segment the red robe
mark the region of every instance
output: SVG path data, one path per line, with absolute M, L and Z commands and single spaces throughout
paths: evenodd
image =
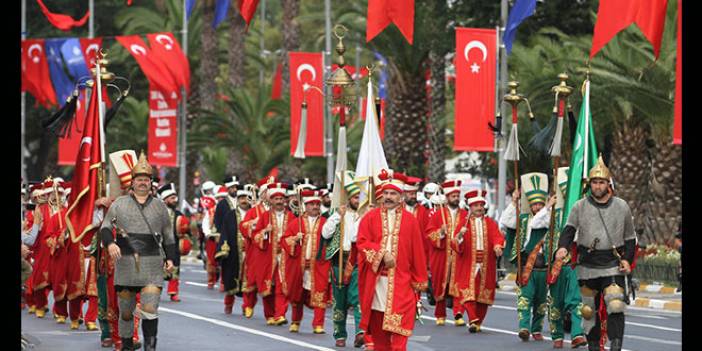
M 431 245 L 431 250 L 429 259 L 432 276 L 432 287 L 435 299 L 440 302 L 445 298 L 447 294 L 456 297 L 459 293 L 455 284 L 456 283 L 457 273 L 455 254 L 450 248 L 450 240 L 460 219 L 468 215 L 467 211 L 459 208 L 453 221 L 448 207 L 443 207 L 435 211 L 429 220 L 428 226 L 426 230 L 426 236 Z M 444 238 L 440 238 L 440 229 L 445 222 L 447 228 L 447 232 Z M 449 292 L 444 290 L 448 282 Z
M 388 229 L 387 218 L 387 209 L 383 207 L 371 210 L 360 221 L 357 240 L 359 271 L 359 298 L 362 312 L 362 318 L 359 327 L 363 330 L 368 330 L 377 280 L 383 274 L 387 274 L 388 280 L 388 291 L 382 329 L 386 331 L 399 334 L 403 336 L 410 336 L 414 327 L 416 308 L 416 304 L 418 297 L 416 291 L 425 291 L 428 286 L 426 263 L 419 224 L 412 214 L 401 207 L 397 209 L 395 228 L 391 234 Z M 392 235 L 392 253 L 395 258 L 396 266 L 387 270 L 382 260 L 387 240 Z
M 33 290 L 39 290 L 49 286 L 50 282 L 49 274 L 50 252 L 47 242 L 51 231 L 47 222 L 51 218 L 49 206 L 48 204 L 38 205 L 40 211 L 41 211 L 43 222 L 34 244 L 31 248 L 33 254 L 34 262 L 32 274 L 30 279 Z
M 278 228 L 282 228 L 284 234 L 288 224 L 295 217 L 289 210 L 285 210 L 283 223 L 277 223 L 276 217 L 273 208 L 269 211 L 261 212 L 260 216 L 255 228 L 250 234 L 251 243 L 250 256 L 248 252 L 246 257 L 251 256 L 249 270 L 253 273 L 252 278 L 255 280 L 249 280 L 250 284 L 256 286 L 260 295 L 264 297 L 269 295 L 274 292 L 273 286 L 274 276 L 276 272 L 277 260 L 276 261 L 277 254 L 282 252 L 279 241 L 275 238 Z M 270 223 L 272 230 L 265 240 L 263 231 Z
M 417 220 L 420 228 L 420 232 L 423 238 L 423 246 L 425 254 L 427 269 L 429 266 L 430 261 L 429 261 L 431 249 L 431 243 L 426 234 L 426 230 L 429 223 L 430 216 L 431 214 L 429 210 L 421 204 L 417 203 L 414 208 L 411 212 Z
M 292 304 L 307 303 L 303 298 L 303 276 L 306 264 L 305 253 L 306 245 L 310 240 L 311 250 L 311 257 L 307 264 L 310 270 L 311 289 L 308 307 L 313 308 L 326 308 L 329 297 L 329 273 L 332 262 L 325 260 L 326 248 L 322 243 L 322 231 L 326 218 L 320 215 L 315 222 L 314 226 L 310 228 L 308 224 L 308 217 L 305 213 L 302 217 L 293 219 L 288 225 L 286 231 L 281 240 L 281 245 L 287 255 L 285 261 L 281 265 L 285 273 L 282 290 Z M 295 238 L 300 230 L 300 223 L 302 219 L 301 231 L 304 235 L 301 242 L 297 242 Z
M 247 211 L 241 223 L 239 223 L 239 229 L 244 239 L 244 248 L 245 254 L 244 265 L 246 268 L 245 274 L 247 285 L 242 290 L 243 293 L 251 292 L 256 290 L 256 282 L 252 265 L 252 252 L 253 246 L 251 233 L 253 224 L 260 215 L 266 211 L 263 204 L 259 203 Z
M 67 210 L 65 207 L 61 207 L 59 211 L 53 214 L 49 217 L 43 217 L 45 221 L 44 225 L 48 230 L 46 244 L 50 253 L 49 275 L 54 298 L 55 301 L 65 300 L 67 288 L 66 270 L 68 261 L 67 260 L 68 251 L 66 246 L 70 243 L 70 239 L 65 239 L 64 232 L 66 228 L 65 217 L 64 217 Z
M 462 216 L 454 233 L 454 238 L 465 225 L 467 230 L 460 245 L 455 237 L 451 242 L 451 246 L 457 255 L 457 275 L 456 284 L 461 304 L 472 301 L 492 305 L 494 300 L 496 284 L 496 256 L 494 250 L 496 246 L 504 247 L 504 237 L 501 233 L 497 223 L 491 218 L 483 215 L 483 248 L 482 253 L 477 250 L 478 239 L 475 228 L 475 218 L 470 215 L 470 222 L 467 215 Z M 476 260 L 480 260 L 482 254 L 482 263 L 480 278 L 476 283 Z

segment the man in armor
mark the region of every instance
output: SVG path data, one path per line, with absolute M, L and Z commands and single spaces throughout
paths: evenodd
M 134 350 L 132 337 L 134 332 L 133 327 L 134 312 L 136 308 L 136 293 L 141 295 L 141 306 L 140 311 L 144 341 L 144 350 L 155 350 L 157 341 L 158 309 L 164 276 L 164 270 L 169 273 L 173 270 L 176 251 L 174 239 L 172 235 L 172 225 L 166 205 L 161 201 L 155 200 L 150 193 L 152 169 L 142 151 L 137 163 L 132 170 L 133 194 L 118 197 L 111 205 L 105 217 L 100 230 L 101 241 L 115 261 L 115 270 L 114 281 L 120 311 L 119 332 L 122 342 L 122 350 Z M 117 232 L 116 239 L 112 235 L 113 226 Z
M 598 314 L 601 296 L 606 307 L 607 317 L 607 335 L 611 341 L 610 350 L 621 351 L 624 331 L 626 302 L 626 284 L 625 275 L 630 272 L 630 263 L 635 258 L 636 238 L 631 210 L 624 200 L 613 195 L 610 187 L 611 175 L 600 154 L 597 164 L 590 170 L 588 179 L 590 194 L 574 204 L 560 238 L 556 259 L 561 260 L 565 258 L 573 241 L 577 242 L 578 260 L 576 268 L 583 304 L 581 311 L 584 332 L 586 332 L 589 350 L 599 350 L 600 328 L 600 318 Z M 576 230 L 579 237 L 575 240 Z

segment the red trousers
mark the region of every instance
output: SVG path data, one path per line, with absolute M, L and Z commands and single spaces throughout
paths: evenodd
M 179 279 L 175 279 L 173 278 L 169 280 L 167 288 L 167 294 L 170 295 L 177 295 L 179 292 Z
M 312 326 L 315 327 L 324 327 L 325 312 L 325 308 L 314 308 Z M 300 323 L 303 317 L 303 310 L 305 304 L 301 302 L 302 303 L 291 303 L 292 307 L 292 322 Z M 309 301 L 310 298 L 310 294 L 309 290 L 303 290 L 302 301 Z
M 229 306 L 234 304 L 235 300 L 235 295 L 233 295 L 225 294 L 224 301 L 225 306 Z
M 407 349 L 407 345 L 408 337 L 402 336 L 402 335 L 386 331 L 382 329 L 384 314 L 385 313 L 373 310 L 372 309 L 368 328 L 376 351 L 383 351 L 387 350 L 392 351 L 403 351 Z
M 486 315 L 487 311 L 489 305 L 473 301 L 467 301 L 464 305 L 469 317 L 469 323 L 476 322 L 481 325 Z
M 82 303 L 82 298 L 77 298 L 72 300 L 68 300 L 64 299 L 59 301 L 55 301 L 53 310 L 55 315 L 66 317 L 70 315 L 70 319 L 75 321 L 79 319 L 81 315 Z
M 96 296 L 88 296 L 88 307 L 85 316 L 85 322 L 91 322 L 95 323 L 97 321 L 98 307 L 98 297 Z
M 435 311 L 435 318 L 446 318 L 446 297 L 442 300 L 436 302 Z M 464 307 L 459 303 L 457 298 L 454 298 L 454 303 L 452 308 L 454 316 L 458 314 L 464 314 Z
M 243 299 L 242 310 L 247 307 L 254 308 L 257 302 L 257 296 L 256 291 L 252 291 L 252 292 L 243 293 Z
M 36 288 L 33 292 L 33 302 L 34 302 L 37 309 L 43 309 L 47 308 L 48 302 L 48 297 L 49 289 L 50 288 L 46 287 L 41 289 L 36 290 Z
M 279 268 L 278 266 L 274 271 L 275 281 L 275 287 L 274 291 L 275 297 L 275 310 L 274 312 L 275 318 L 281 317 L 285 317 L 288 307 L 289 303 L 287 297 L 283 294 L 282 289 L 282 283 L 280 279 Z
M 217 269 L 217 261 L 215 260 L 216 248 L 217 244 L 214 239 L 205 239 L 205 248 L 206 256 L 207 260 L 206 269 L 208 276 L 208 285 L 212 284 L 213 285 L 215 284 L 217 279 L 216 275 Z

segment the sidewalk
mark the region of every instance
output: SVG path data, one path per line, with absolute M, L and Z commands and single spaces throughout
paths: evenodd
M 675 288 L 657 284 L 644 284 L 642 283 L 636 293 L 636 299 L 632 302 L 631 306 L 682 312 L 682 293 L 676 293 Z M 499 281 L 500 291 L 516 291 L 515 279 L 516 275 L 510 272 L 503 280 Z

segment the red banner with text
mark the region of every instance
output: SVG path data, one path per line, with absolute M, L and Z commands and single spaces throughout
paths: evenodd
M 150 88 L 149 99 L 148 148 L 148 160 L 151 165 L 158 166 L 177 167 L 177 100 L 177 96 L 174 92 L 169 96 L 158 90 Z

